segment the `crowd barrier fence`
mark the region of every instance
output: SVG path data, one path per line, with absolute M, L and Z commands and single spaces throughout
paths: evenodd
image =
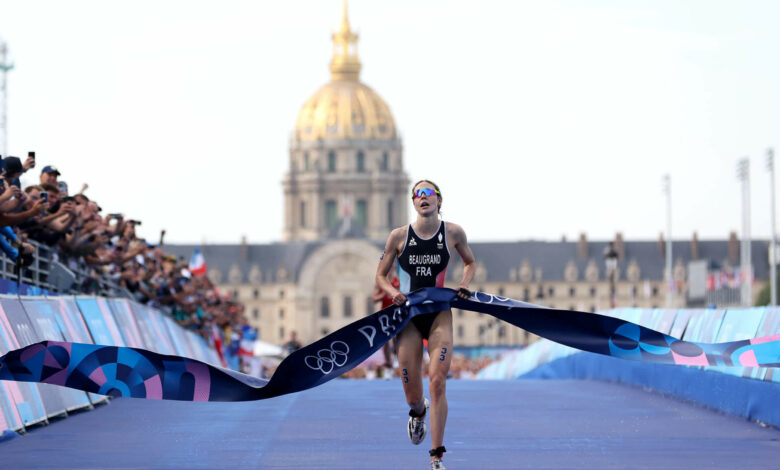
M 161 353 L 188 357 L 219 366 L 218 355 L 206 340 L 192 332 L 184 329 L 158 310 L 127 299 L 79 296 L 34 296 L 0 295 L 0 354 L 45 340 L 63 341 L 142 348 Z M 48 422 L 51 417 L 66 417 L 71 411 L 91 409 L 97 404 L 107 402 L 109 397 L 49 384 L 6 381 L 0 381 L 0 434 L 6 431 L 24 432 L 30 426 Z M 57 357 L 45 357 L 43 367 L 50 361 L 57 361 Z
M 479 372 L 478 379 L 559 378 L 589 378 L 622 382 L 656 390 L 728 412 L 780 427 L 780 412 L 776 405 L 780 397 L 780 372 L 776 368 L 732 366 L 706 367 L 652 364 L 623 360 L 580 351 L 542 338 L 524 349 L 512 351 Z M 780 333 L 780 309 L 776 307 L 757 307 L 755 308 L 722 310 L 710 309 L 639 309 L 635 308 L 615 309 L 599 313 L 639 324 L 686 341 L 705 343 L 719 343 L 774 335 Z

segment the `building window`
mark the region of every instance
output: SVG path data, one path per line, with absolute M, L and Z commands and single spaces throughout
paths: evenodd
M 374 313 L 375 305 L 371 296 L 367 296 L 369 297 L 366 297 L 366 315 L 370 315 L 370 314 Z
M 332 172 L 331 173 L 336 171 L 336 156 L 335 152 L 331 151 L 328 154 L 328 172 Z
M 305 171 L 309 171 L 310 169 L 310 157 L 308 153 L 305 153 L 304 156 L 304 167 Z
M 382 156 L 381 165 L 381 170 L 384 171 L 388 171 L 389 165 L 389 156 L 387 152 L 384 152 Z
M 279 337 L 280 339 L 284 339 L 285 335 L 284 334 L 285 332 L 284 327 L 280 327 L 279 330 Z
M 358 151 L 357 156 L 356 162 L 357 172 L 364 172 L 365 170 L 365 156 L 363 152 L 364 151 Z
M 503 287 L 499 287 L 498 290 L 498 295 L 502 297 L 504 296 L 504 289 Z
M 279 311 L 279 318 L 282 319 L 284 318 L 284 313 L 285 313 L 283 308 L 280 308 Z
M 279 298 L 282 299 L 284 298 L 284 290 L 281 290 L 280 288 L 279 294 Z
M 596 313 L 596 309 L 595 305 L 591 305 L 590 310 L 591 313 Z
M 393 217 L 394 207 L 393 202 L 392 200 L 388 200 L 387 205 L 387 226 L 389 227 L 393 227 L 394 223 L 394 215 Z
M 596 297 L 596 288 L 594 287 L 590 287 L 590 296 L 592 297 Z
M 569 310 L 574 311 L 572 310 L 576 310 L 576 307 L 574 305 L 570 305 L 569 308 Z
M 463 316 L 463 311 L 459 309 L 457 311 L 457 316 L 458 318 L 462 318 Z
M 659 291 L 658 286 L 653 286 L 652 289 L 652 295 L 653 297 L 657 296 Z
M 499 326 L 498 331 L 498 337 L 501 338 L 505 338 L 506 336 L 506 327 L 502 325 L 503 326 Z
M 549 288 L 548 286 L 548 296 L 553 298 L 555 291 L 554 287 L 550 286 Z
M 329 307 L 329 301 L 328 297 L 322 297 L 321 299 L 320 312 L 320 316 L 324 318 L 328 317 L 330 316 Z
M 365 199 L 361 199 L 357 201 L 356 210 L 356 216 L 358 224 L 363 228 L 365 228 L 367 224 L 367 203 Z
M 306 227 L 306 205 L 305 201 L 301 201 L 300 204 L 300 226 L 302 227 Z
M 326 208 L 326 225 L 328 229 L 334 228 L 337 222 L 337 209 L 335 200 L 327 200 L 325 210 Z
M 259 320 L 260 314 L 259 309 L 255 308 L 253 310 L 253 318 L 257 320 L 258 318 Z
M 232 295 L 234 299 L 237 299 L 239 294 L 238 290 L 233 290 Z
M 323 337 L 328 335 L 329 333 L 329 332 L 328 328 L 322 328 L 321 330 L 321 334 Z
M 523 291 L 523 301 L 528 302 L 530 299 L 529 288 L 525 287 Z
M 576 288 L 574 287 L 570 287 L 569 290 L 569 296 L 571 297 L 575 297 L 576 293 Z
M 635 285 L 631 287 L 631 294 L 632 298 L 637 296 L 638 289 L 636 285 Z
M 253 293 L 253 297 L 254 299 L 258 299 L 259 297 L 259 291 L 258 289 L 254 289 Z
M 352 298 L 349 296 L 345 296 L 343 300 L 343 313 L 344 317 L 351 317 L 353 312 L 352 311 Z
M 457 334 L 459 339 L 462 339 L 464 334 L 464 332 L 463 325 L 458 325 L 457 328 Z

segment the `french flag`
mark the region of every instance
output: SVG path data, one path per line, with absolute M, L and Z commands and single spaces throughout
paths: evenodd
M 198 275 L 207 273 L 207 267 L 205 261 L 199 246 L 195 248 L 189 263 L 189 271 L 194 275 Z

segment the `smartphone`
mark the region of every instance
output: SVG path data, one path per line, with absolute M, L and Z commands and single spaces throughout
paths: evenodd
M 28 153 L 28 157 L 31 158 L 35 159 L 35 152 L 33 151 L 29 151 Z
M 48 203 L 48 197 L 49 195 L 47 191 L 43 191 L 41 192 L 40 193 L 40 199 L 44 201 L 42 202 Z

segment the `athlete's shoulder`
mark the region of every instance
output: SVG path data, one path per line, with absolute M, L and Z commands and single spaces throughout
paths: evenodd
M 401 226 L 392 230 L 389 236 L 389 239 L 392 240 L 404 239 L 406 237 L 407 231 L 407 226 Z
M 447 230 L 453 233 L 457 232 L 460 233 L 464 233 L 464 229 L 460 225 L 450 221 L 444 221 L 445 224 L 447 228 Z

